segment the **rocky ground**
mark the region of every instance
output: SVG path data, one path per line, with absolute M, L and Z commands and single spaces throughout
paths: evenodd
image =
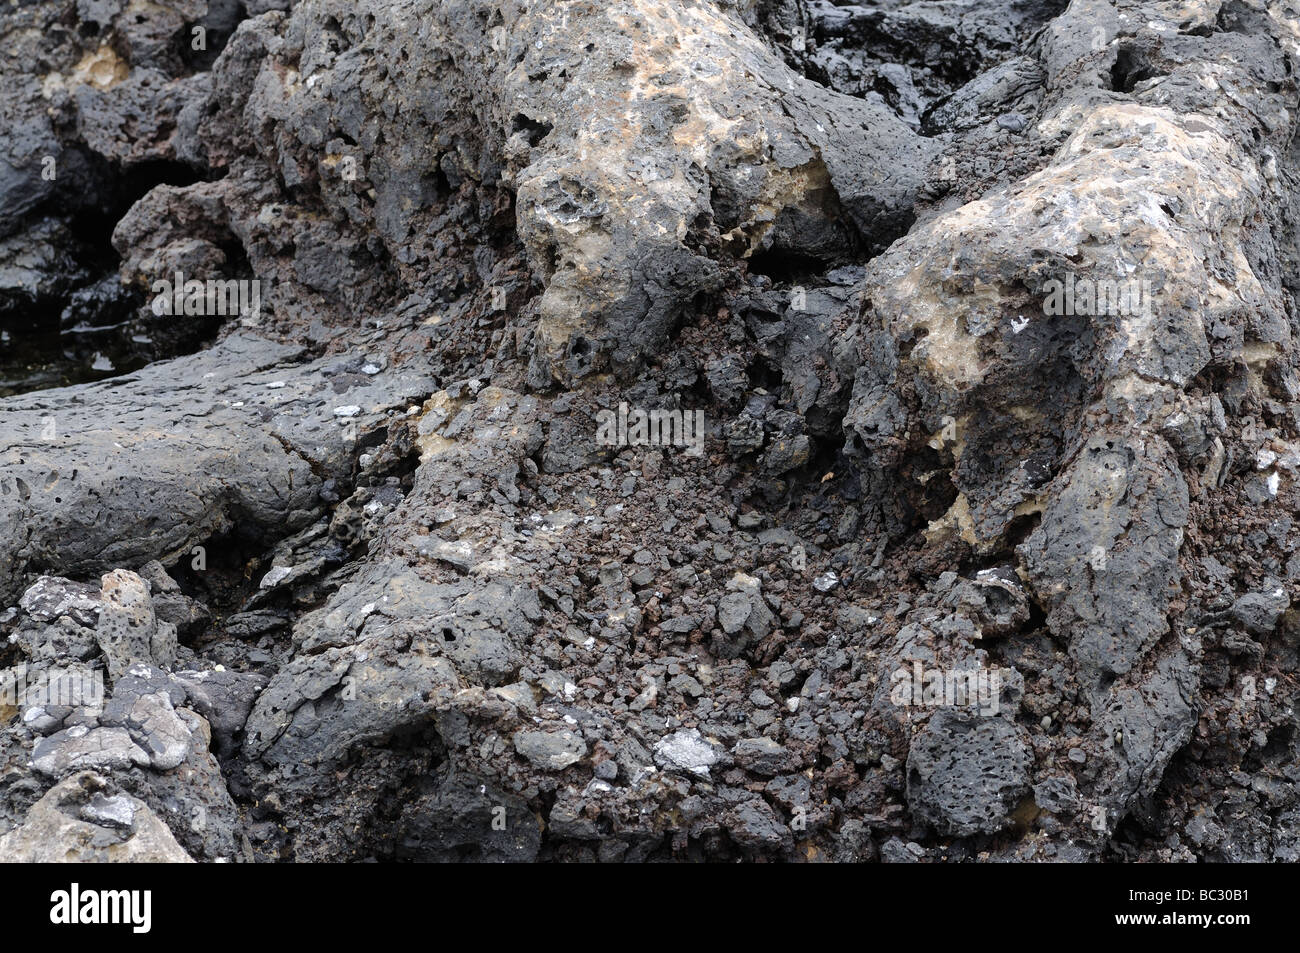
M 1300 362 L 1294 342 L 1300 286 L 1300 5 L 1287 0 L 326 0 L 10 0 L 0 14 L 0 690 L 0 860 L 378 861 L 383 860 L 1300 861 L 1300 605 Z M 259 306 L 236 314 L 158 314 L 156 283 L 175 276 L 259 283 Z M 703 413 L 703 442 L 605 439 L 619 411 Z M 1142 307 L 1104 307 L 1073 285 L 1106 281 L 1142 288 Z M 980 679 L 971 694 L 922 690 L 962 672 Z

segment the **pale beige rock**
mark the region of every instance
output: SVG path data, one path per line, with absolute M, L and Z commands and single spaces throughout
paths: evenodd
M 133 571 L 117 569 L 102 576 L 102 606 L 96 630 L 96 639 L 106 657 L 110 676 L 114 679 L 121 677 L 133 662 L 150 662 L 169 669 L 175 665 L 177 646 L 175 625 L 157 621 L 151 601 L 148 584 Z
M 193 863 L 192 859 L 179 845 L 169 829 L 144 802 L 124 792 L 116 791 L 100 776 L 91 772 L 84 772 L 67 779 L 49 790 L 30 810 L 24 824 L 0 838 L 0 862 L 19 863 Z

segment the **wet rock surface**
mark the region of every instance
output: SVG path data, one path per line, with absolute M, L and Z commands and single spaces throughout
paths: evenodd
M 773 0 L 524 4 L 515 0 L 339 0 L 153 7 L 44 0 L 0 11 L 0 114 L 11 132 L 0 145 L 0 860 L 358 861 L 363 860 L 1293 861 L 1300 857 L 1298 733 L 1300 372 L 1293 342 L 1300 277 L 1299 22 L 1288 4 L 1268 0 L 874 3 Z

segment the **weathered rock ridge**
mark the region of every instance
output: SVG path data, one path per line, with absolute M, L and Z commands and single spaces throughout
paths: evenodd
M 1300 370 L 1295 343 L 1300 285 L 1300 14 L 1283 0 L 955 0 L 848 4 L 823 0 L 282 0 L 141 7 L 126 0 L 42 0 L 0 12 L 0 116 L 0 434 L 0 860 L 967 860 L 1284 861 L 1300 859 L 1299 683 Z M 155 296 L 174 276 L 256 292 L 256 308 L 166 314 Z M 698 410 L 704 422 L 702 451 L 686 436 Z

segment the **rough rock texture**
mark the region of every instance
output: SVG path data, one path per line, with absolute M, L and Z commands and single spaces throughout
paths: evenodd
M 1300 859 L 1300 611 L 1300 369 L 1295 346 L 1300 275 L 1300 20 L 1283 0 L 677 0 L 347 0 L 167 5 L 41 0 L 0 11 L 0 114 L 10 132 L 0 144 L 0 859 L 388 860 L 1289 861 Z M 257 297 L 195 296 L 171 314 L 157 288 L 177 275 Z
M 46 863 L 193 863 L 166 826 L 141 800 L 116 790 L 104 777 L 90 771 L 71 777 L 50 789 L 31 809 L 24 824 L 0 838 L 0 855 L 6 862 Z

